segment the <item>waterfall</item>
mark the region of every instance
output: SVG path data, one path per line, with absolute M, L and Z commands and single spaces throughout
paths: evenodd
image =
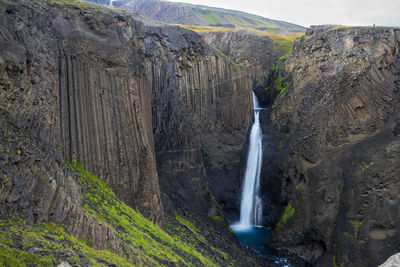
M 253 91 L 254 120 L 250 134 L 250 139 L 246 170 L 244 178 L 244 184 L 242 194 L 240 213 L 240 221 L 237 225 L 244 227 L 249 227 L 253 225 L 262 225 L 262 203 L 260 193 L 260 179 L 262 160 L 262 133 L 259 121 L 259 114 L 262 109 L 259 106 L 257 98 Z

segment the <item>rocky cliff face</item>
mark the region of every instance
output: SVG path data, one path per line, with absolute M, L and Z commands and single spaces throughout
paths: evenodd
M 8 207 L 12 207 L 32 224 L 50 220 L 66 224 L 71 233 L 85 231 L 84 223 L 88 223 L 93 231 L 101 231 L 102 224 L 80 209 L 80 190 L 63 160 L 84 162 L 85 167 L 106 181 L 120 198 L 131 205 L 138 208 L 148 217 L 157 222 L 162 221 L 162 214 L 152 137 L 150 98 L 150 84 L 145 80 L 144 71 L 140 63 L 144 60 L 143 47 L 143 29 L 140 23 L 133 20 L 131 16 L 79 3 L 56 2 L 52 5 L 41 1 L 20 1 L 0 5 L 1 18 L 0 95 L 2 114 L 2 127 L 11 141 L 3 140 L 2 185 L 2 211 L 7 212 Z M 15 154 L 11 158 L 3 154 L 8 150 Z M 14 139 L 18 132 L 23 133 L 23 137 Z M 19 140 L 29 143 L 32 147 L 26 145 Z
M 313 27 L 307 31 L 306 35 L 295 43 L 293 53 L 286 63 L 286 69 L 293 81 L 286 95 L 273 111 L 272 118 L 282 131 L 289 129 L 289 148 L 283 165 L 285 170 L 283 194 L 287 199 L 288 206 L 273 236 L 274 245 L 280 246 L 317 266 L 337 265 L 362 266 L 376 266 L 398 250 L 400 245 L 399 233 L 400 171 L 399 105 L 400 73 L 400 31 L 392 28 L 373 28 Z
M 246 72 L 252 77 L 252 88 L 255 92 L 261 104 L 265 105 L 268 101 L 267 96 L 264 91 L 267 86 L 267 80 L 271 67 L 285 52 L 283 47 L 277 43 L 271 38 L 267 36 L 261 36 L 251 33 L 241 30 L 243 31 L 213 32 L 208 32 L 202 35 L 205 41 L 208 45 L 214 48 L 222 54 L 226 56 L 236 64 L 246 69 Z
M 167 210 L 171 214 L 180 209 L 187 213 L 217 218 L 214 224 L 230 234 L 221 219 L 223 212 L 217 201 L 223 204 L 223 208 L 237 213 L 241 179 L 242 159 L 248 129 L 252 121 L 251 78 L 242 68 L 235 66 L 205 44 L 201 37 L 193 32 L 176 27 L 144 26 L 130 15 L 79 2 L 32 2 L 23 0 L 1 5 L 1 87 L 0 96 L 5 136 L 2 140 L 2 176 L 2 215 L 9 214 L 10 207 L 30 223 L 53 221 L 66 224 L 68 231 L 79 237 L 89 232 L 100 232 L 98 247 L 114 246 L 113 232 L 82 209 L 81 190 L 77 178 L 64 162 L 76 160 L 83 163 L 85 168 L 107 182 L 119 198 L 139 210 L 155 222 L 161 222 L 163 218 L 155 156 Z M 17 170 L 32 169 L 32 174 L 19 174 Z M 23 134 L 21 143 L 17 133 Z
M 240 169 L 244 165 L 240 156 L 245 147 L 247 130 L 252 121 L 251 78 L 244 70 L 233 65 L 207 46 L 198 34 L 178 27 L 154 27 L 150 26 L 146 28 L 145 51 L 148 58 L 146 63 L 147 73 L 151 73 L 153 121 L 156 154 L 161 186 L 166 197 L 164 202 L 166 206 L 183 207 L 206 214 L 210 217 L 223 216 L 212 194 L 223 204 L 223 208 L 237 210 L 237 201 L 240 194 Z

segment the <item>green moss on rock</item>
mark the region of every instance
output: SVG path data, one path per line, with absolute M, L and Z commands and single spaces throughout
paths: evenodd
M 221 222 L 224 220 L 219 216 L 216 216 L 212 217 L 212 221 L 213 220 L 216 222 Z
M 361 227 L 364 222 L 365 221 L 354 220 L 350 220 L 351 225 L 352 224 L 354 231 L 354 235 L 357 240 L 357 238 L 358 234 Z
M 117 238 L 128 261 L 135 263 L 155 266 L 167 263 L 177 265 L 200 265 L 215 266 L 217 264 L 207 256 L 197 250 L 194 244 L 184 242 L 180 236 L 172 236 L 167 233 L 158 226 L 148 220 L 137 211 L 125 204 L 117 198 L 109 187 L 104 182 L 94 175 L 84 169 L 81 163 L 74 161 L 69 165 L 80 179 L 84 194 L 83 203 L 88 212 L 115 230 Z M 176 217 L 179 222 L 198 234 L 200 240 L 205 241 L 195 226 L 187 220 L 177 215 Z
M 277 223 L 277 227 L 279 228 L 283 228 L 286 223 L 287 223 L 288 219 L 292 217 L 295 213 L 295 209 L 292 207 L 291 200 L 285 209 L 285 211 L 281 218 L 281 220 Z
M 55 266 L 63 262 L 68 262 L 72 264 L 99 266 L 109 265 L 126 266 L 134 266 L 119 255 L 107 250 L 96 250 L 88 246 L 83 242 L 64 232 L 64 228 L 51 223 L 31 226 L 25 224 L 24 220 L 0 220 L 0 266 Z

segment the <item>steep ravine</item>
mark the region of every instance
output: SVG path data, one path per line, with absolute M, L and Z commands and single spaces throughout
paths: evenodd
M 223 217 L 222 211 L 212 195 L 216 196 L 218 201 L 224 198 L 226 208 L 235 208 L 240 181 L 239 174 L 242 164 L 240 154 L 244 148 L 248 128 L 251 123 L 251 78 L 240 68 L 234 66 L 206 45 L 198 34 L 178 27 L 147 27 L 145 42 L 146 53 L 150 59 L 146 64 L 148 72 L 152 71 L 153 75 L 151 78 L 152 92 L 153 123 L 156 153 L 160 182 L 163 186 L 164 192 L 169 197 L 163 202 L 179 206 L 191 205 L 185 207 L 190 210 L 211 217 Z M 158 44 L 155 40 L 162 40 Z
M 232 64 L 221 55 L 208 47 L 197 33 L 176 27 L 144 25 L 132 14 L 78 1 L 31 1 L 0 2 L 0 38 L 1 161 L 1 238 L 0 260 L 13 260 L 21 253 L 26 256 L 34 250 L 54 264 L 64 260 L 70 263 L 93 261 L 113 263 L 126 260 L 135 264 L 231 264 L 258 263 L 267 264 L 266 260 L 239 249 L 224 220 L 223 208 L 235 207 L 240 190 L 242 159 L 248 128 L 252 121 L 251 78 L 243 69 Z M 34 244 L 24 242 L 9 233 L 27 233 L 33 230 L 59 245 L 77 244 L 70 254 L 54 254 L 48 251 L 43 236 Z M 214 193 L 231 202 L 222 206 L 214 199 Z M 150 220 L 162 226 L 170 235 L 148 221 L 138 211 Z M 20 260 L 35 261 L 35 255 Z M 91 248 L 108 250 L 99 254 Z M 198 228 L 189 221 L 199 222 Z M 226 185 L 232 186 L 225 192 Z
M 203 37 L 206 43 L 220 53 L 228 57 L 235 64 L 245 68 L 252 79 L 252 88 L 262 105 L 265 106 L 269 100 L 268 95 L 264 94 L 264 91 L 267 86 L 268 78 L 271 67 L 277 60 L 287 52 L 282 44 L 282 42 L 291 47 L 291 42 L 283 38 L 278 41 L 268 36 L 259 35 L 242 30 L 238 31 L 218 32 L 207 32 L 202 34 Z
M 41 258 L 51 266 L 65 260 L 71 264 L 160 265 L 271 265 L 270 261 L 239 248 L 224 219 L 235 220 L 239 214 L 240 191 L 245 163 L 249 128 L 252 122 L 252 89 L 267 96 L 264 102 L 271 104 L 261 117 L 264 132 L 261 192 L 264 203 L 264 224 L 273 225 L 278 221 L 270 245 L 313 266 L 377 266 L 400 249 L 400 172 L 400 119 L 399 115 L 400 63 L 400 30 L 388 28 L 311 27 L 305 36 L 296 40 L 291 56 L 271 69 L 271 65 L 284 53 L 270 39 L 237 32 L 199 35 L 183 28 L 141 21 L 135 14 L 75 0 L 0 1 L 0 261 L 32 263 Z M 266 77 L 271 72 L 279 76 L 270 79 L 276 88 L 270 87 L 265 93 Z
M 311 27 L 305 36 L 297 40 L 291 56 L 286 60 L 286 73 L 292 81 L 284 97 L 280 97 L 272 113 L 272 122 L 285 134 L 289 134 L 288 149 L 281 166 L 284 171 L 282 197 L 286 199 L 287 206 L 283 216 L 273 235 L 272 245 L 301 257 L 310 264 L 317 266 L 377 266 L 400 249 L 400 204 L 399 100 L 400 80 L 400 30 L 391 28 L 371 27 Z

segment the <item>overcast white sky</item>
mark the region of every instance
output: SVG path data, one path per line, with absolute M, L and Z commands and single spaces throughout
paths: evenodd
M 213 0 L 168 0 L 175 2 L 183 2 L 237 10 L 248 12 L 272 19 L 281 20 L 305 26 L 321 24 L 365 25 L 394 26 L 400 26 L 400 0 Z

